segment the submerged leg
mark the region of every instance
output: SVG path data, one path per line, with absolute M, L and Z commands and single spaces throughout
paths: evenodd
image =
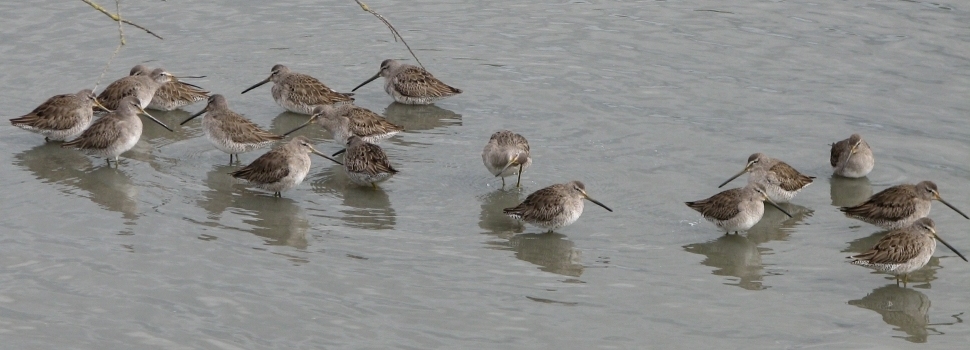
M 280 197 L 281 199 L 282 195 L 281 197 L 281 192 L 275 192 L 274 195 L 274 197 Z

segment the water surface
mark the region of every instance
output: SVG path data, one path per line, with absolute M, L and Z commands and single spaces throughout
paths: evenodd
M 0 334 L 10 348 L 319 349 L 694 348 L 901 348 L 913 342 L 934 348 L 957 348 L 970 342 L 970 328 L 962 321 L 970 307 L 970 265 L 942 246 L 926 268 L 914 274 L 909 288 L 896 288 L 893 277 L 846 264 L 844 256 L 867 249 L 883 234 L 879 228 L 843 217 L 837 209 L 894 184 L 932 179 L 952 204 L 970 211 L 970 133 L 966 127 L 970 104 L 970 14 L 961 4 L 906 1 L 833 2 L 583 1 L 535 3 L 508 1 L 375 1 L 367 5 L 391 19 L 434 75 L 466 92 L 428 107 L 395 105 L 376 82 L 357 90 L 357 102 L 409 130 L 382 144 L 400 173 L 376 190 L 350 185 L 343 170 L 317 157 L 306 182 L 278 199 L 231 179 L 227 155 L 211 147 L 195 120 L 170 132 L 147 122 L 141 142 L 114 167 L 8 125 L 0 125 L 0 210 Z M 166 37 L 164 42 L 126 26 L 127 43 L 108 70 L 100 88 L 140 63 L 164 67 L 177 75 L 207 75 L 191 82 L 227 96 L 231 108 L 275 132 L 285 132 L 307 119 L 284 111 L 272 101 L 268 85 L 240 95 L 279 62 L 346 92 L 376 72 L 381 59 L 410 57 L 380 22 L 351 2 L 190 1 L 123 2 L 122 15 Z M 9 119 L 26 113 L 50 96 L 93 87 L 117 43 L 117 26 L 81 2 L 0 3 L 1 103 Z M 773 156 L 818 179 L 787 206 L 794 219 L 769 208 L 764 221 L 746 234 L 725 236 L 682 203 L 708 197 L 756 151 Z M 611 213 L 591 204 L 578 222 L 551 235 L 505 218 L 500 212 L 541 187 L 582 179 L 591 195 L 616 210 Z M 482 167 L 480 153 L 492 132 L 505 128 L 522 133 L 532 145 L 534 164 L 523 176 L 523 189 L 505 188 Z M 876 168 L 866 180 L 830 179 L 828 144 L 860 132 L 877 154 Z M 931 215 L 951 245 L 970 252 L 969 221 L 937 203 Z M 301 130 L 325 153 L 340 149 L 320 127 Z M 171 126 L 204 107 L 194 105 L 180 111 L 152 113 Z M 261 151 L 240 156 L 244 163 L 256 159 Z

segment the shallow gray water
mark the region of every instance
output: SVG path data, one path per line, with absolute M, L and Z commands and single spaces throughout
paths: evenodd
M 513 1 L 368 1 L 369 6 L 391 19 L 432 73 L 466 93 L 427 107 L 396 106 L 376 82 L 357 91 L 357 101 L 409 130 L 383 144 L 400 173 L 375 191 L 350 185 L 342 170 L 317 157 L 307 181 L 278 200 L 229 178 L 228 157 L 204 140 L 198 121 L 169 132 L 149 123 L 137 148 L 125 154 L 118 169 L 8 125 L 0 124 L 0 229 L 0 334 L 5 348 L 330 349 L 842 348 L 959 347 L 969 343 L 970 267 L 942 245 L 928 266 L 912 276 L 910 288 L 897 288 L 892 277 L 845 263 L 845 256 L 868 248 L 880 237 L 879 228 L 843 217 L 836 209 L 896 183 L 934 180 L 945 198 L 964 211 L 970 210 L 970 134 L 966 125 L 970 107 L 970 15 L 965 4 L 906 1 L 830 2 L 611 1 L 536 3 Z M 161 66 L 178 75 L 207 75 L 192 82 L 228 97 L 230 108 L 279 133 L 300 124 L 306 117 L 282 112 L 264 86 L 241 96 L 238 92 L 268 76 L 272 64 L 283 63 L 345 92 L 376 72 L 381 59 L 410 57 L 380 22 L 350 1 L 124 2 L 121 14 L 165 37 L 164 42 L 126 26 L 127 42 L 101 82 L 101 88 L 139 62 Z M 0 103 L 8 119 L 28 112 L 49 96 L 93 87 L 117 41 L 117 26 L 78 0 L 0 3 Z M 790 220 L 774 209 L 748 234 L 724 236 L 681 202 L 712 196 L 719 183 L 742 168 L 748 154 L 761 151 L 819 178 L 787 206 L 797 216 Z M 591 204 L 578 222 L 551 235 L 513 222 L 500 213 L 542 187 L 575 179 L 585 181 L 589 194 L 615 209 L 613 214 Z M 491 133 L 505 127 L 524 134 L 531 143 L 534 161 L 521 190 L 504 189 L 481 165 L 480 152 Z M 863 180 L 830 179 L 827 144 L 861 132 L 877 154 L 876 170 Z M 938 203 L 931 215 L 950 244 L 970 254 L 970 222 Z M 171 126 L 204 107 L 196 104 L 182 111 L 153 113 Z M 339 149 L 320 128 L 303 130 L 326 153 Z M 252 162 L 262 151 L 242 155 L 242 162 Z

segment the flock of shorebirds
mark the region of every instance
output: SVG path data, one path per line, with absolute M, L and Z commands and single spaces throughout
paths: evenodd
M 965 261 L 965 257 L 937 234 L 934 221 L 928 217 L 933 199 L 939 201 L 969 220 L 967 215 L 941 198 L 936 184 L 930 181 L 923 181 L 916 184 L 905 184 L 893 186 L 877 193 L 861 204 L 839 208 L 847 216 L 890 230 L 870 250 L 850 257 L 852 263 L 892 274 L 906 286 L 908 274 L 925 266 L 935 252 L 937 239 Z M 788 216 L 793 217 L 777 203 L 787 203 L 801 190 L 812 183 L 814 178 L 803 174 L 784 162 L 756 152 L 749 157 L 744 168 L 719 186 L 723 186 L 745 173 L 749 174 L 748 183 L 745 187 L 726 190 L 706 199 L 686 203 L 688 207 L 700 212 L 703 217 L 727 233 L 747 230 L 759 222 L 765 210 L 764 203 L 768 203 Z M 832 144 L 830 160 L 834 175 L 849 178 L 859 178 L 867 176 L 873 168 L 875 163 L 871 148 L 859 134 L 853 134 L 849 138 Z
M 180 80 L 161 68 L 152 69 L 139 65 L 132 68 L 129 75 L 113 82 L 96 96 L 91 89 L 52 97 L 28 114 L 11 120 L 12 125 L 43 135 L 47 141 L 64 141 L 62 148 L 73 148 L 117 164 L 119 155 L 131 149 L 140 138 L 143 126 L 139 114 L 172 131 L 170 127 L 147 113 L 144 109 L 171 110 L 205 100 L 209 101 L 206 107 L 181 123 L 186 123 L 203 114 L 202 129 L 208 140 L 217 148 L 239 161 L 238 154 L 264 148 L 309 125 L 318 124 L 333 134 L 334 141 L 346 148 L 330 156 L 316 150 L 309 139 L 301 136 L 283 143 L 230 175 L 278 195 L 301 184 L 309 170 L 311 152 L 343 166 L 350 180 L 356 184 L 375 187 L 397 173 L 378 143 L 405 130 L 370 110 L 354 105 L 353 94 L 334 91 L 315 78 L 278 64 L 272 67 L 269 77 L 241 92 L 245 93 L 272 81 L 272 97 L 283 108 L 294 113 L 311 115 L 306 123 L 281 135 L 267 131 L 229 108 L 226 98 Z M 905 286 L 908 274 L 924 266 L 934 254 L 937 239 L 965 260 L 964 256 L 940 238 L 931 219 L 927 218 L 932 200 L 938 200 L 970 220 L 968 216 L 943 200 L 934 182 L 924 182 L 894 186 L 881 191 L 859 205 L 840 208 L 846 215 L 890 230 L 871 250 L 852 257 L 851 263 L 894 274 Z M 777 204 L 787 202 L 814 180 L 779 160 L 757 152 L 749 157 L 744 168 L 719 186 L 723 186 L 745 173 L 749 174 L 746 187 L 726 190 L 706 199 L 685 203 L 727 233 L 747 230 L 761 220 L 767 203 L 792 216 Z M 583 214 L 584 198 L 612 212 L 610 208 L 589 196 L 582 181 L 573 181 L 544 188 L 530 194 L 518 207 L 503 209 L 506 215 L 551 231 L 573 223 Z M 355 87 L 354 91 L 380 77 L 384 77 L 384 89 L 396 102 L 404 104 L 427 104 L 463 92 L 440 81 L 423 68 L 388 59 L 382 62 L 377 74 Z M 528 141 L 522 136 L 506 129 L 492 134 L 481 155 L 485 167 L 505 184 L 505 177 L 517 175 L 516 187 L 520 187 L 522 174 L 532 163 Z M 870 146 L 857 134 L 832 145 L 830 162 L 835 175 L 852 178 L 864 177 L 873 169 L 874 159 Z M 340 153 L 345 153 L 342 161 L 335 159 Z M 95 114 L 104 115 L 94 121 Z
M 10 120 L 14 126 L 43 135 L 47 141 L 64 141 L 62 147 L 76 149 L 118 165 L 118 156 L 134 147 L 140 138 L 143 126 L 139 114 L 169 130 L 174 130 L 145 111 L 149 109 L 168 111 L 206 100 L 206 107 L 182 122 L 184 124 L 203 114 L 202 127 L 205 136 L 217 149 L 230 154 L 230 166 L 239 154 L 264 148 L 309 125 L 319 124 L 333 135 L 334 141 L 346 148 L 330 156 L 316 150 L 309 139 L 299 136 L 281 144 L 230 175 L 248 182 L 277 196 L 301 183 L 310 170 L 310 154 L 316 154 L 343 166 L 352 183 L 375 187 L 398 172 L 392 165 L 383 149 L 377 143 L 405 130 L 370 110 L 354 105 L 353 93 L 336 92 L 312 76 L 294 72 L 284 65 L 278 64 L 272 67 L 269 77 L 241 92 L 245 93 L 269 82 L 273 82 L 272 95 L 277 104 L 290 112 L 311 115 L 306 123 L 281 135 L 267 131 L 229 108 L 226 98 L 180 80 L 162 68 L 150 69 L 142 65 L 134 66 L 127 76 L 112 82 L 97 96 L 90 90 L 51 97 L 28 114 Z M 612 212 L 606 205 L 588 197 L 583 182 L 573 181 L 544 188 L 531 194 L 518 206 L 504 210 L 505 215 L 551 230 L 572 224 L 582 214 L 585 198 Z M 383 61 L 377 74 L 357 86 L 354 91 L 380 77 L 384 78 L 384 89 L 396 102 L 407 105 L 428 104 L 463 92 L 440 81 L 423 68 L 388 59 Z M 505 177 L 518 175 L 516 187 L 520 186 L 522 172 L 532 164 L 527 140 L 518 134 L 503 129 L 493 134 L 483 150 L 482 159 L 488 170 L 505 184 Z M 344 152 L 343 162 L 333 158 Z M 95 121 L 94 115 L 103 115 Z

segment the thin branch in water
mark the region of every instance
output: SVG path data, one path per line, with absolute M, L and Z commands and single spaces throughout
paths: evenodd
M 359 0 L 354 1 L 365 11 L 372 14 L 384 23 L 389 29 L 391 31 L 395 41 L 397 41 L 399 37 L 402 43 L 403 43 L 419 65 L 424 68 L 420 61 L 405 40 L 393 26 L 389 22 L 385 17 L 379 14 L 372 10 L 364 3 Z
M 110 18 L 115 21 L 133 26 L 140 29 L 157 38 L 163 41 L 163 38 L 146 28 L 121 17 L 120 14 L 113 14 L 109 12 L 100 5 L 90 0 L 80 0 L 89 5 L 93 8 L 101 12 Z M 118 1 L 116 1 L 117 6 Z
M 120 12 L 120 0 L 115 0 L 116 8 L 116 13 L 114 14 L 110 13 L 100 5 L 89 0 L 80 0 L 93 8 L 101 12 L 118 23 L 119 40 L 119 44 L 109 58 L 93 89 L 91 90 L 97 90 L 97 88 L 109 68 L 111 63 L 120 51 L 123 46 L 126 45 L 126 41 L 123 30 L 123 24 L 128 24 L 143 30 L 152 35 L 162 40 L 164 39 L 151 31 L 141 26 L 122 18 Z

